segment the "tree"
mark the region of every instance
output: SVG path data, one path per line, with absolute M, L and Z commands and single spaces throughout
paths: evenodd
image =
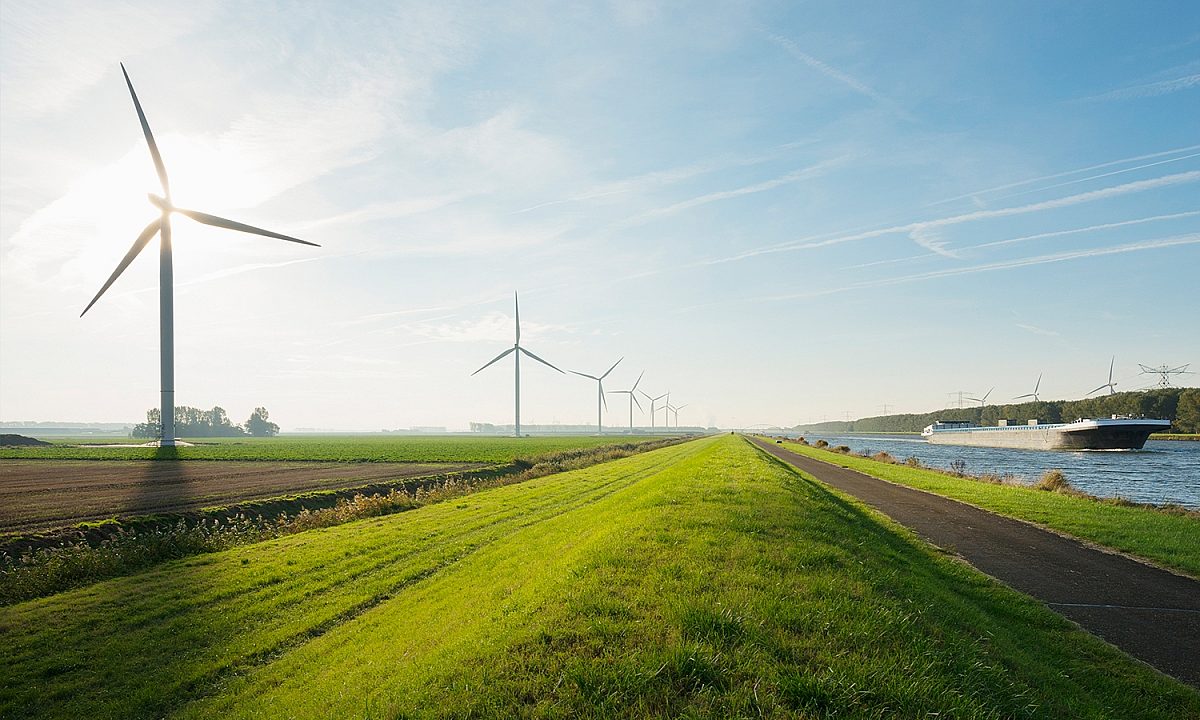
M 257 407 L 253 412 L 245 424 L 246 431 L 252 436 L 261 437 L 267 437 L 276 435 L 279 430 L 279 426 L 269 421 L 269 414 L 266 408 L 262 407 Z
M 1182 391 L 1178 398 L 1178 402 L 1176 414 L 1174 421 L 1174 431 L 1184 433 L 1195 433 L 1200 432 L 1200 388 L 1190 388 Z

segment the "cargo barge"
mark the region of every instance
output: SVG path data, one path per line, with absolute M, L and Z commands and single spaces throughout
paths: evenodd
M 1171 424 L 1169 420 L 1140 418 L 1114 415 L 1110 418 L 1080 419 L 1070 423 L 1041 424 L 1036 419 L 1022 425 L 1003 420 L 996 426 L 978 426 L 965 421 L 937 421 L 923 429 L 922 435 L 928 443 L 937 444 L 1040 450 L 1133 450 L 1143 448 L 1150 434 L 1168 430 Z

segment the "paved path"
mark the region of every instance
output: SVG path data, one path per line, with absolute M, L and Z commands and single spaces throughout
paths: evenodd
M 1031 595 L 1098 636 L 1165 673 L 1200 688 L 1200 582 L 1111 553 L 1104 552 L 1021 521 L 1003 517 L 957 501 L 883 481 L 861 473 L 798 455 L 773 443 L 751 439 L 765 451 L 829 485 L 857 497 L 934 544 L 957 553 L 973 566 L 1018 590 Z

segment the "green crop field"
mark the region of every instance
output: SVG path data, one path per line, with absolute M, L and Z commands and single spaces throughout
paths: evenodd
M 888 520 L 764 455 L 739 437 L 719 436 L 487 491 L 397 515 L 359 521 L 163 565 L 143 573 L 4 608 L 0 628 L 0 717 L 185 718 L 621 717 L 924 718 L 1200 717 L 1200 694 L 1131 659 L 1040 605 L 927 546 Z
M 952 476 L 942 472 L 893 464 L 824 450 L 785 441 L 784 446 L 791 451 L 867 474 L 875 477 L 959 500 L 996 513 L 1036 523 L 1066 534 L 1122 551 L 1200 578 L 1200 512 L 1168 512 L 1146 507 L 1123 505 L 1019 486 L 996 484 Z
M 633 436 L 546 436 L 521 438 L 501 437 L 423 436 L 379 436 L 289 436 L 269 438 L 224 438 L 189 440 L 195 445 L 172 448 L 134 447 L 115 447 L 131 441 L 105 441 L 94 446 L 83 446 L 84 441 L 77 439 L 56 441 L 50 446 L 0 448 L 0 459 L 109 460 L 175 459 L 198 460 L 324 461 L 341 462 L 463 462 L 506 463 L 518 458 L 527 458 L 558 451 L 651 440 L 656 438 Z

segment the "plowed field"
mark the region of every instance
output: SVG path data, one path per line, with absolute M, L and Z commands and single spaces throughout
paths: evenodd
M 182 511 L 318 490 L 340 489 L 389 480 L 416 477 L 471 468 L 480 464 L 244 462 L 228 461 L 185 462 L 161 461 L 9 461 L 0 461 L 0 532 L 27 531 L 68 526 L 84 521 Z

